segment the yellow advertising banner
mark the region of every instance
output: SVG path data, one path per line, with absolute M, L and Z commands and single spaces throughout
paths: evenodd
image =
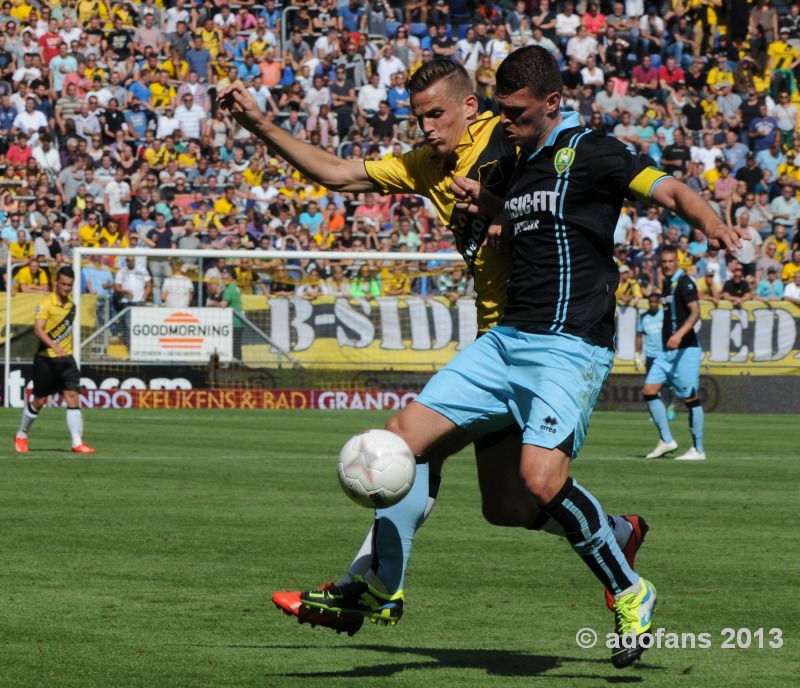
M 255 367 L 273 367 L 279 363 L 278 350 L 286 352 L 307 369 L 383 370 L 436 372 L 477 337 L 474 300 L 462 299 L 452 303 L 441 297 L 385 297 L 369 300 L 322 297 L 314 300 L 245 296 L 243 302 L 247 319 L 254 327 L 242 341 L 242 355 L 246 364 Z M 718 305 L 701 302 L 701 319 L 696 328 L 703 352 L 703 374 L 724 375 L 800 375 L 800 308 L 787 302 L 752 302 L 739 309 L 725 302 Z M 634 362 L 637 318 L 646 308 L 646 301 L 618 308 L 615 373 L 635 373 Z M 32 326 L 33 313 L 40 295 L 18 294 L 12 300 L 11 324 Z M 83 334 L 94 329 L 95 297 L 86 295 L 81 299 Z M 0 327 L 4 327 L 6 313 L 4 305 L 0 307 Z M 256 329 L 267 337 L 256 336 Z
M 267 309 L 254 314 L 275 345 L 262 344 L 244 348 L 244 358 L 250 365 L 271 365 L 276 347 L 288 352 L 306 367 L 434 371 L 439 369 L 473 341 L 477 335 L 474 302 L 467 298 L 452 304 L 443 298 L 383 297 L 368 302 L 324 297 L 313 301 L 297 299 L 270 299 Z M 800 308 L 786 302 L 753 302 L 738 310 L 726 302 L 717 305 L 702 302 L 701 319 L 696 328 L 703 352 L 703 374 L 742 375 L 775 375 L 800 374 Z M 633 373 L 637 318 L 647 308 L 646 301 L 633 306 L 619 307 L 617 313 L 617 344 L 614 373 Z M 263 310 L 264 297 L 250 297 L 258 299 Z
M 36 307 L 43 298 L 43 294 L 25 293 L 17 293 L 11 297 L 11 327 L 33 327 L 33 320 Z M 84 295 L 81 299 L 81 317 L 84 325 L 93 326 L 95 322 L 96 297 L 92 295 Z M 5 344 L 5 333 L 8 314 L 6 303 L 6 293 L 0 293 L 0 344 Z

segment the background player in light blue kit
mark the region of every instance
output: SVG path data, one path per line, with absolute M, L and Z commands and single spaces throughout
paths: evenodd
M 677 247 L 665 246 L 661 253 L 662 270 L 665 278 L 662 300 L 665 307 L 662 333 L 664 349 L 656 358 L 646 377 L 643 393 L 653 420 L 658 428 L 661 440 L 647 458 L 657 458 L 677 449 L 678 445 L 671 434 L 665 405 L 660 396 L 661 387 L 668 382 L 672 385 L 676 396 L 683 401 L 689 411 L 689 424 L 694 446 L 676 459 L 681 460 L 702 460 L 706 459 L 703 444 L 703 411 L 699 397 L 699 381 L 702 352 L 693 328 L 700 316 L 697 290 L 691 278 L 678 267 Z
M 637 321 L 636 350 L 634 359 L 636 370 L 649 372 L 655 359 L 663 350 L 662 334 L 664 313 L 660 306 L 661 296 L 654 292 L 648 298 L 648 310 L 639 314 Z M 675 417 L 675 408 L 671 389 L 668 385 L 665 391 L 668 420 L 672 421 Z

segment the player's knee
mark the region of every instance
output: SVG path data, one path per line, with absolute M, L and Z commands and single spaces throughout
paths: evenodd
M 649 402 L 659 399 L 659 395 L 657 394 L 653 394 L 643 393 L 643 397 L 646 403 Z
M 554 485 L 552 480 L 549 475 L 542 473 L 523 475 L 526 486 L 538 504 L 544 504 L 549 502 L 558 490 Z
M 660 391 L 660 385 L 646 384 L 642 388 L 642 394 L 645 400 L 649 400 L 649 397 L 653 397 L 658 395 Z
M 683 399 L 682 400 L 687 409 L 697 408 L 701 406 L 701 402 L 699 397 L 695 396 L 691 398 Z
M 570 458 L 573 454 L 574 432 L 557 447 L 553 449 L 548 449 L 527 445 L 523 446 L 523 455 L 520 470 L 520 474 L 527 491 L 532 497 L 537 506 L 549 503 L 563 487 L 569 476 Z
M 402 413 L 399 413 L 392 416 L 387 422 L 385 426 L 385 429 L 390 431 L 401 436 L 405 435 L 404 434 L 405 424 L 402 418 Z

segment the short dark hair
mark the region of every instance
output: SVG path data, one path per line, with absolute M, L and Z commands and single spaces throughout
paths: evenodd
M 440 81 L 447 79 L 449 83 L 449 94 L 455 100 L 460 100 L 473 93 L 473 86 L 472 81 L 464 67 L 454 63 L 447 59 L 435 58 L 429 62 L 422 65 L 407 82 L 407 86 L 410 96 L 424 91 Z
M 57 281 L 60 277 L 64 276 L 70 279 L 75 280 L 74 269 L 70 266 L 63 266 L 58 269 L 56 277 Z
M 666 253 L 677 254 L 678 250 L 677 247 L 671 244 L 665 244 L 661 249 L 660 253 L 662 256 Z
M 497 71 L 496 76 L 497 83 L 496 90 L 496 95 L 508 95 L 525 87 L 534 98 L 544 98 L 551 93 L 555 92 L 562 93 L 563 84 L 559 67 L 555 57 L 546 49 L 540 46 L 527 46 L 516 50 L 508 55 L 503 61 Z

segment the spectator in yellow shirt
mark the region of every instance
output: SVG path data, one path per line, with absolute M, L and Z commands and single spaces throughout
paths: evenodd
M 152 170 L 160 171 L 165 168 L 172 157 L 169 150 L 164 143 L 155 138 L 151 145 L 146 148 L 143 155 L 144 159 L 149 165 Z M 175 152 L 175 158 L 177 158 L 177 152 Z
M 95 248 L 99 247 L 99 241 L 105 229 L 99 224 L 99 216 L 95 211 L 88 214 L 87 223 L 81 226 L 79 230 L 79 238 L 82 247 L 89 248 Z
M 165 69 L 161 69 L 157 74 L 157 79 L 150 84 L 151 102 L 152 106 L 157 109 L 165 108 L 166 106 L 171 105 L 176 96 L 176 90 L 174 86 L 169 83 L 169 72 Z
M 183 170 L 185 170 L 196 167 L 200 156 L 200 150 L 199 145 L 193 141 L 188 144 L 187 149 L 178 154 L 177 160 L 179 167 Z
M 89 83 L 93 82 L 95 78 L 99 78 L 101 82 L 106 82 L 106 73 L 97 63 L 97 58 L 95 54 L 91 54 L 86 57 L 85 69 L 84 67 L 83 74 Z
M 787 284 L 793 280 L 796 273 L 800 272 L 800 250 L 795 250 L 792 254 L 792 261 L 784 265 L 781 277 L 783 281 Z
M 40 267 L 39 257 L 30 257 L 30 262 L 18 270 L 15 277 L 15 281 L 21 293 L 50 293 L 51 289 L 49 276 L 46 270 Z
M 795 91 L 797 85 L 794 70 L 800 63 L 800 51 L 789 42 L 790 32 L 789 28 L 784 26 L 780 28 L 778 40 L 770 43 L 767 50 L 768 62 L 767 72 L 773 74 L 771 89 L 773 98 L 777 100 L 781 91 L 785 91 L 791 94 Z
M 34 8 L 25 0 L 16 0 L 13 5 L 10 11 L 10 16 L 17 20 L 19 24 L 23 24 L 27 23 Z
M 109 12 L 105 0 L 80 0 L 77 5 L 75 10 L 77 15 L 78 21 L 82 26 L 87 27 L 90 23 L 92 18 L 97 17 L 104 21 L 109 20 Z
M 212 59 L 216 59 L 220 52 L 220 48 L 222 43 L 222 35 L 220 31 L 215 25 L 211 16 L 207 15 L 202 28 L 198 32 L 202 40 L 204 46 L 210 53 Z
M 106 239 L 108 247 L 117 248 L 129 248 L 129 243 L 127 234 L 123 235 L 119 230 L 119 221 L 110 217 L 107 222 L 107 226 L 101 229 L 100 239 Z
M 243 171 L 243 176 L 245 180 L 252 188 L 260 185 L 264 175 L 260 159 L 253 158 L 250 162 L 247 168 Z
M 34 242 L 28 239 L 26 230 L 20 228 L 17 232 L 17 241 L 9 243 L 8 249 L 12 259 L 14 267 L 27 265 L 30 260 L 34 255 Z
M 411 294 L 411 280 L 405 263 L 401 261 L 396 261 L 389 267 L 383 267 L 381 284 L 383 296 L 402 296 Z
M 189 68 L 188 63 L 181 58 L 181 52 L 176 49 L 171 51 L 171 57 L 161 65 L 162 70 L 167 72 L 171 84 L 180 84 L 184 82 L 188 74 Z
M 643 298 L 641 289 L 633 274 L 631 267 L 627 263 L 619 266 L 620 278 L 619 285 L 615 293 L 616 300 L 624 305 L 628 305 L 633 301 Z
M 706 80 L 710 90 L 716 95 L 721 95 L 726 86 L 734 87 L 734 79 L 732 71 L 727 69 L 727 57 L 723 54 L 716 56 L 716 64 L 709 72 Z
M 775 244 L 775 250 L 774 259 L 782 263 L 788 262 L 789 257 L 790 245 L 787 236 L 787 227 L 777 224 L 774 227 L 774 234 L 763 241 L 764 245 L 771 244 Z
M 197 203 L 197 211 L 192 220 L 195 230 L 199 233 L 205 233 L 210 227 L 221 228 L 222 224 L 219 218 L 215 212 L 209 208 L 208 202 L 204 199 L 200 199 Z
M 220 217 L 224 217 L 236 213 L 236 206 L 234 200 L 235 194 L 235 190 L 233 186 L 226 186 L 224 190 L 224 195 L 215 202 L 213 210 Z
M 693 270 L 695 263 L 694 257 L 689 250 L 689 238 L 687 235 L 683 235 L 678 238 L 677 255 L 679 268 L 690 274 L 694 272 Z

